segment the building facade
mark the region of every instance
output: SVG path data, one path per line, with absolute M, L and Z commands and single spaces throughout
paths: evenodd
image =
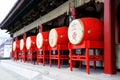
M 12 38 L 8 39 L 0 45 L 0 56 L 3 58 L 10 58 L 10 54 L 12 50 L 12 39 L 10 39 Z
M 120 18 L 119 13 L 120 13 L 119 9 L 120 5 L 120 0 L 42 0 L 44 1 L 36 0 L 19 0 L 18 2 L 0 26 L 1 29 L 7 29 L 10 33 L 13 38 L 13 41 L 20 40 L 27 37 L 34 35 L 35 35 L 39 32 L 49 31 L 50 29 L 58 27 L 65 25 L 69 26 L 69 21 L 74 20 L 72 19 L 87 17 L 92 17 L 97 18 L 104 22 L 104 64 L 104 73 L 107 74 L 116 74 L 117 70 L 117 67 L 119 70 L 120 66 L 120 43 L 120 35 L 119 37 L 120 32 L 120 28 L 119 24 Z

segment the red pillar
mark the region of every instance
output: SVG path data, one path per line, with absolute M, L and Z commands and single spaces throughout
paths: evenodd
M 25 31 L 23 38 L 26 39 L 27 35 L 27 33 Z
M 115 46 L 116 48 L 115 37 L 115 0 L 104 0 L 104 73 L 107 74 L 116 74 L 116 51 Z
M 43 25 L 40 25 L 39 28 L 39 32 L 43 32 Z
M 70 8 L 71 15 L 73 18 L 74 19 L 78 18 L 77 11 L 75 8 Z
M 22 54 L 22 58 L 25 63 L 27 60 L 27 55 L 26 50 L 25 48 Z M 23 39 L 25 39 L 26 41 L 27 35 L 26 31 L 23 35 Z M 26 45 L 26 42 L 25 43 Z

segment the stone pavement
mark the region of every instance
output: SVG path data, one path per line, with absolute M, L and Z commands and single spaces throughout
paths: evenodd
M 14 72 L 5 68 L 3 66 L 2 67 L 0 63 L 0 80 L 26 80 L 28 79 L 24 77 L 18 74 L 17 74 Z
M 30 63 L 24 63 L 19 61 L 17 62 L 10 60 L 5 60 L 7 61 L 2 61 L 0 64 L 2 67 L 9 71 L 11 71 L 7 73 L 8 75 L 13 77 L 13 79 L 0 79 L 0 80 L 120 80 L 120 72 L 119 72 L 115 75 L 110 75 L 104 74 L 102 69 L 95 69 L 97 70 L 91 69 L 91 73 L 89 75 L 85 72 L 85 68 L 79 69 L 77 69 L 73 68 L 75 69 L 71 72 L 69 69 L 69 66 L 62 66 L 60 70 L 59 68 L 58 70 L 57 65 L 53 65 L 53 67 L 49 67 L 49 65 L 43 66 L 42 64 L 36 65 L 34 65 Z M 16 75 L 19 78 L 17 79 L 16 79 Z M 1 67 L 0 72 L 1 73 L 1 69 L 2 69 Z M 11 73 L 13 72 L 13 74 L 9 74 Z M 4 74 L 6 74 L 5 72 Z M 3 74 L 0 74 L 1 75 Z

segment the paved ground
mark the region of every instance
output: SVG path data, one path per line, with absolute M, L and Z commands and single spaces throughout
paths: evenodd
M 115 75 L 108 75 L 103 73 L 103 70 L 99 69 L 94 70 L 92 69 L 91 68 L 91 73 L 90 75 L 86 74 L 85 69 L 86 68 L 78 69 L 74 69 L 72 72 L 70 71 L 68 66 L 66 67 L 67 66 L 62 66 L 61 69 L 58 69 L 57 66 L 54 65 L 54 66 L 50 68 L 49 65 L 43 66 L 41 64 L 37 65 L 35 65 L 28 63 L 18 62 L 20 61 L 16 62 L 15 62 L 11 60 L 7 60 L 9 61 L 4 61 L 0 62 L 0 76 L 1 74 L 0 80 L 120 80 L 120 72 L 119 72 Z
M 2 66 L 1 65 L 0 63 L 0 80 L 28 80 L 26 78 L 18 74 L 17 74 L 14 72 L 7 69 Z

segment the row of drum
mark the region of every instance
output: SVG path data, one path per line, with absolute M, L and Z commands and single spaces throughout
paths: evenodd
M 66 44 L 70 43 L 74 45 L 79 45 L 85 40 L 99 41 L 103 41 L 103 22 L 98 19 L 90 17 L 85 17 L 87 18 L 82 18 L 73 20 L 70 24 L 69 27 L 65 26 L 63 26 L 59 28 L 54 28 L 52 29 L 48 32 L 42 32 L 37 34 L 37 36 L 30 36 L 25 39 L 17 40 L 14 41 L 12 46 L 12 50 L 13 52 L 17 50 L 29 50 L 33 48 L 37 48 L 39 49 L 43 47 L 44 46 L 49 46 L 53 48 L 56 47 L 57 44 Z

